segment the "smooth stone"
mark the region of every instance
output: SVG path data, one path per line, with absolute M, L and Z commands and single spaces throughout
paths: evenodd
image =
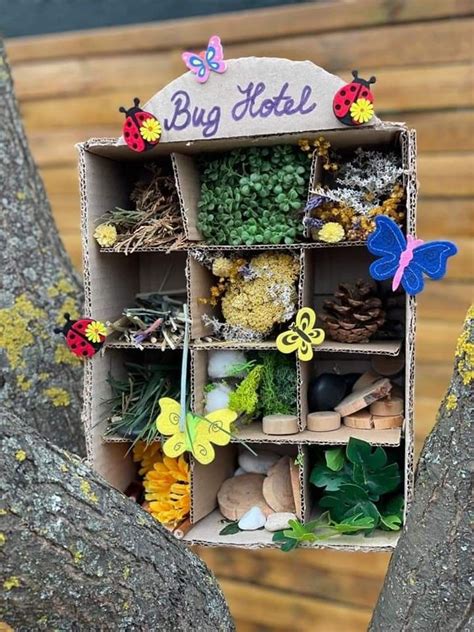
M 239 528 L 245 531 L 253 531 L 265 526 L 267 520 L 265 515 L 262 511 L 259 506 L 253 506 L 241 517 L 238 523 Z
M 308 388 L 308 402 L 309 412 L 333 410 L 346 395 L 348 390 L 346 381 L 342 375 L 328 373 L 324 373 L 310 380 Z
M 267 519 L 265 523 L 265 528 L 267 531 L 274 532 L 282 530 L 288 528 L 289 520 L 296 520 L 296 516 L 294 513 L 286 512 L 277 512 L 270 515 Z
M 280 459 L 279 455 L 272 452 L 263 450 L 259 452 L 257 456 L 254 455 L 246 449 L 239 455 L 238 462 L 239 465 L 246 473 L 267 474 L 270 468 Z
M 240 476 L 246 473 L 244 469 L 242 467 L 238 467 L 235 471 L 234 473 L 234 477 L 236 476 Z

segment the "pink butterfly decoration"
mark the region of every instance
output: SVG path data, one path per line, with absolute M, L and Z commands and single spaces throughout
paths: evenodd
M 206 51 L 197 54 L 190 52 L 184 52 L 181 56 L 188 69 L 195 75 L 198 82 L 204 83 L 208 80 L 211 70 L 220 74 L 226 72 L 227 65 L 223 58 L 223 48 L 219 36 L 215 35 L 210 38 Z

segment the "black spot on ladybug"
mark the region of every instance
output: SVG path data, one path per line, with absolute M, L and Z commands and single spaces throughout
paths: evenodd
M 345 90 L 341 90 L 340 94 L 342 95 L 340 96 L 345 96 L 346 92 Z
M 80 343 L 82 347 L 86 346 L 86 342 L 85 341 L 81 341 L 81 343 Z
M 365 97 L 367 95 L 367 91 L 362 91 L 361 94 L 361 96 Z
M 77 323 L 76 325 L 77 329 L 82 329 L 83 327 L 82 323 Z
M 355 86 L 351 86 L 350 88 L 351 92 L 353 92 L 357 89 L 356 88 Z
M 350 100 L 347 99 L 344 101 L 345 105 L 349 105 L 350 104 Z
M 134 135 L 134 138 L 138 138 L 138 134 L 136 132 Z
M 82 354 L 83 356 L 87 356 L 88 354 L 88 352 L 87 351 L 83 351 Z
M 336 104 L 335 107 L 336 110 L 339 110 L 341 108 L 340 104 Z
M 76 344 L 72 344 L 71 347 L 73 349 L 74 349 L 78 346 Z
M 137 144 L 136 143 L 132 143 L 134 144 L 132 145 L 135 150 L 137 148 Z
M 125 137 L 129 137 L 130 135 L 131 134 L 127 131 L 124 133 Z
M 130 120 L 129 119 L 127 122 L 126 120 L 126 124 L 129 128 L 132 124 Z

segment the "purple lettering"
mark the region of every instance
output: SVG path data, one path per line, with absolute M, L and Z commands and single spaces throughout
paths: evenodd
M 245 87 L 237 85 L 238 91 L 244 95 L 244 98 L 235 103 L 231 111 L 232 118 L 237 122 L 248 116 L 252 118 L 266 118 L 272 115 L 279 116 L 291 116 L 297 114 L 305 115 L 313 111 L 316 107 L 316 102 L 308 103 L 312 94 L 312 88 L 308 85 L 304 86 L 298 103 L 295 102 L 295 98 L 288 95 L 287 91 L 289 87 L 289 83 L 285 82 L 282 86 L 279 93 L 273 97 L 268 97 L 259 102 L 258 99 L 265 91 L 267 86 L 262 82 L 251 82 Z
M 191 119 L 191 115 L 189 111 L 190 99 L 188 93 L 183 90 L 179 90 L 172 95 L 171 100 L 175 107 L 171 121 L 167 118 L 164 119 L 164 128 L 168 131 L 172 129 L 181 130 L 189 126 Z
M 211 137 L 215 135 L 219 127 L 221 115 L 221 110 L 219 106 L 213 106 L 208 112 L 203 108 L 196 107 L 192 108 L 189 94 L 183 90 L 179 90 L 171 96 L 171 102 L 174 106 L 174 110 L 171 118 L 164 118 L 164 127 L 167 131 L 174 129 L 179 131 L 187 128 L 190 126 L 202 128 L 204 137 Z

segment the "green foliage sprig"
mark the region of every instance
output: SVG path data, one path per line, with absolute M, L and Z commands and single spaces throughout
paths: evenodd
M 259 396 L 262 416 L 277 414 L 296 414 L 297 407 L 296 402 L 297 395 L 296 372 L 295 362 L 293 358 L 274 351 L 262 352 L 259 356 L 259 361 L 263 366 L 259 392 Z
M 291 244 L 302 234 L 303 226 L 298 212 L 303 208 L 307 193 L 310 171 L 310 162 L 297 146 L 279 145 L 272 147 L 257 147 L 237 149 L 208 158 L 203 159 L 200 166 L 201 194 L 198 206 L 198 226 L 205 240 L 211 244 L 247 245 L 262 244 Z

